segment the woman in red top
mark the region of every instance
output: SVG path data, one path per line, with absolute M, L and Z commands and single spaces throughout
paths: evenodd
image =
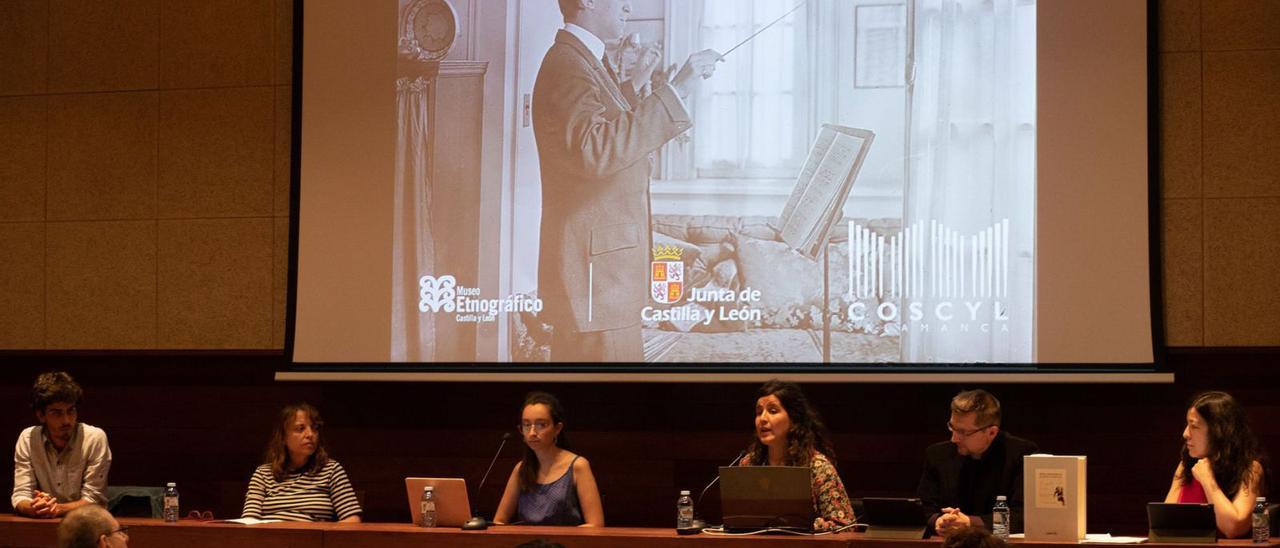
M 1166 502 L 1196 503 L 1213 503 L 1219 533 L 1226 538 L 1244 537 L 1251 531 L 1251 513 L 1264 485 L 1264 469 L 1260 462 L 1260 447 L 1247 422 L 1243 409 L 1233 397 L 1223 392 L 1207 392 L 1195 397 L 1186 413 L 1186 426 L 1182 435 L 1184 442 L 1180 463 L 1175 472 Z

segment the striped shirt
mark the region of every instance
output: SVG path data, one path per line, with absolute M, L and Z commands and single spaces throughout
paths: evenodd
M 273 519 L 292 521 L 335 521 L 345 519 L 362 512 L 354 491 L 343 468 L 337 461 L 331 460 L 318 472 L 305 475 L 298 473 L 289 474 L 284 481 L 277 482 L 272 473 L 270 464 L 263 464 L 257 468 L 250 480 L 242 514 L 244 518 Z

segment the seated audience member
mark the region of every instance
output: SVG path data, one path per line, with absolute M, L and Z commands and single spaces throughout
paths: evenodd
M 58 547 L 63 548 L 125 548 L 128 542 L 127 527 L 120 526 L 113 516 L 101 506 L 94 504 L 78 508 L 68 513 L 58 526 Z
M 241 517 L 249 518 L 297 521 L 326 521 L 359 522 L 362 510 L 343 467 L 326 454 L 321 433 L 323 421 L 318 410 L 309 404 L 304 403 L 285 407 L 279 415 L 266 451 L 265 462 L 256 469 L 250 480 Z
M 14 486 L 10 502 L 17 513 L 28 517 L 51 518 L 62 516 L 79 507 L 91 504 L 106 504 L 105 494 L 112 457 L 105 431 L 78 421 L 78 405 L 83 393 L 81 387 L 66 372 L 50 372 L 39 375 L 33 386 L 33 408 L 40 425 L 26 428 L 19 434 L 14 453 Z
M 927 448 L 924 468 L 917 492 L 929 517 L 927 523 L 939 534 L 945 535 L 965 527 L 979 527 L 990 530 L 992 509 L 997 496 L 1006 495 L 1010 509 L 1011 532 L 1022 532 L 1023 504 L 1023 456 L 1037 452 L 1037 447 L 1033 442 L 1011 435 L 1001 429 L 1002 412 L 999 401 L 985 390 L 972 390 L 959 393 L 951 400 L 951 413 L 947 426 L 951 433 L 950 441 L 933 444 Z
M 855 518 L 847 493 L 834 465 L 835 453 L 830 441 L 830 435 L 816 410 L 810 404 L 796 384 L 772 379 L 760 388 L 755 406 L 755 437 L 739 466 L 808 466 L 812 472 L 812 491 L 816 518 L 814 524 L 815 530 L 830 530 L 851 524 Z
M 559 401 L 552 395 L 542 392 L 533 392 L 526 396 L 518 427 L 525 444 L 523 459 L 513 468 L 493 521 L 500 524 L 604 526 L 603 508 L 595 479 L 587 459 L 571 452 L 565 432 L 564 411 Z
M 1208 392 L 1195 397 L 1186 413 L 1186 426 L 1182 434 L 1185 442 L 1165 502 L 1213 503 L 1218 531 L 1225 538 L 1244 537 L 1251 531 L 1251 514 L 1258 496 L 1263 495 L 1265 471 L 1260 461 L 1260 446 L 1247 422 L 1244 410 L 1232 396 L 1223 392 Z
M 1008 543 L 996 537 L 992 533 L 981 527 L 963 527 L 953 531 L 945 537 L 942 543 L 942 548 L 1005 548 Z

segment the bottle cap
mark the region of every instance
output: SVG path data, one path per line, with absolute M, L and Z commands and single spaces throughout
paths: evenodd
M 1265 496 L 1260 496 L 1255 500 L 1260 503 L 1265 503 L 1267 499 L 1266 498 Z
M 688 490 L 681 490 L 680 493 L 681 496 L 688 496 L 690 495 L 690 491 Z
M 169 488 L 173 488 L 176 487 L 176 483 L 174 482 L 169 482 L 165 485 Z
M 425 486 L 424 487 L 424 492 L 432 492 L 434 491 L 434 487 L 429 485 Z
M 997 502 L 998 501 L 1006 501 L 1007 499 L 1005 495 L 1000 495 L 996 497 Z

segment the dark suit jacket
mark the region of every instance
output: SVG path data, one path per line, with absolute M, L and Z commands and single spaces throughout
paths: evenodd
M 534 88 L 532 118 L 541 167 L 542 213 L 538 292 L 544 304 L 543 316 L 556 328 L 584 332 L 618 329 L 639 324 L 641 310 L 649 295 L 650 228 L 649 157 L 665 143 L 691 127 L 690 116 L 670 85 L 661 85 L 647 98 L 629 100 L 603 65 L 575 36 L 561 29 L 543 61 Z
M 1000 431 L 980 460 L 959 455 L 954 444 L 948 441 L 934 444 L 927 449 L 924 469 L 917 492 L 924 506 L 928 528 L 932 532 L 934 523 L 943 507 L 956 507 L 972 518 L 980 519 L 983 527 L 990 530 L 992 510 L 997 495 L 1006 495 L 1009 504 L 1011 532 L 1021 532 L 1023 521 L 1023 456 L 1037 452 L 1036 443 Z M 969 476 L 969 482 L 961 481 L 964 474 Z

